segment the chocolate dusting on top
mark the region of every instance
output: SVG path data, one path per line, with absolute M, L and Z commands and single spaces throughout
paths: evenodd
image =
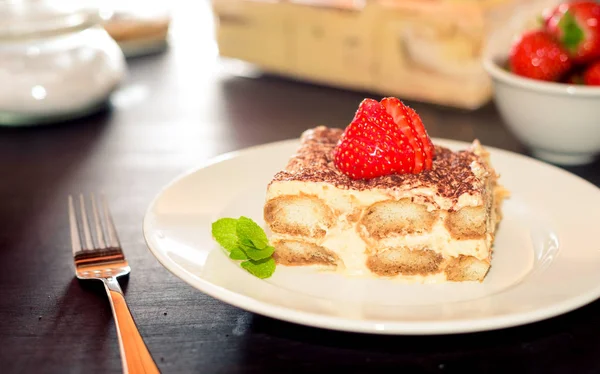
M 470 166 L 473 161 L 477 161 L 482 167 L 487 168 L 486 163 L 476 154 L 469 150 L 454 152 L 444 147 L 435 145 L 435 156 L 432 167 L 417 174 L 395 174 L 368 179 L 355 180 L 344 174 L 335 167 L 333 153 L 335 147 L 344 130 L 320 126 L 302 133 L 301 146 L 289 161 L 285 169 L 274 176 L 273 182 L 282 181 L 324 182 L 329 183 L 341 189 L 352 189 L 361 191 L 371 189 L 406 190 L 417 188 L 430 188 L 437 192 L 439 196 L 457 201 L 462 194 L 479 194 L 483 192 L 485 182 L 474 174 Z

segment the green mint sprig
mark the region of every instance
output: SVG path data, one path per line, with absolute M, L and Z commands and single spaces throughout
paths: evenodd
M 237 219 L 233 218 L 222 218 L 212 223 L 212 236 L 229 254 L 230 259 L 244 261 L 239 265 L 247 271 L 257 277 L 262 279 L 270 277 L 274 273 L 276 266 L 275 262 L 272 256 L 274 252 L 274 247 L 270 246 L 266 235 L 262 228 L 251 219 L 243 216 Z

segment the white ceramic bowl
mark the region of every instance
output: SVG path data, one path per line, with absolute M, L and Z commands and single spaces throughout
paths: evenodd
M 483 55 L 483 65 L 493 82 L 495 104 L 509 130 L 539 159 L 561 165 L 579 165 L 592 162 L 600 152 L 600 87 L 595 87 L 539 81 L 519 76 L 504 70 L 501 66 L 507 59 L 511 45 L 521 33 L 540 27 L 538 17 L 542 14 L 543 10 L 556 5 L 563 0 L 533 0 L 511 10 L 511 21 L 498 28 L 490 37 Z
M 494 59 L 489 57 L 484 59 L 484 66 L 493 80 L 495 104 L 508 128 L 523 144 L 529 148 L 535 157 L 553 163 L 563 165 L 577 165 L 591 163 L 600 153 L 600 87 L 581 86 L 539 81 L 518 76 L 502 69 Z

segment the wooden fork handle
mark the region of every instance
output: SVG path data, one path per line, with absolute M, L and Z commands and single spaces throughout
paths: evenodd
M 114 276 L 103 280 L 110 302 L 115 320 L 121 355 L 123 368 L 123 372 L 132 374 L 143 373 L 160 373 L 141 336 L 135 324 L 134 320 L 126 303 L 123 293 L 117 280 Z

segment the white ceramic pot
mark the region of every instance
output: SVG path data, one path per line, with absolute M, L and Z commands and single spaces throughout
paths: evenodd
M 519 76 L 511 73 L 501 67 L 507 59 L 511 44 L 521 32 L 535 27 L 537 17 L 545 5 L 556 3 L 556 0 L 538 2 L 516 14 L 511 24 L 495 33 L 490 40 L 483 58 L 484 67 L 493 80 L 494 100 L 499 112 L 508 128 L 537 158 L 560 165 L 578 165 L 590 163 L 600 154 L 600 87 L 596 87 L 539 81 Z
M 21 125 L 53 122 L 85 115 L 104 107 L 110 95 L 117 87 L 126 73 L 125 57 L 119 47 L 100 25 L 100 18 L 95 9 L 78 6 L 76 2 L 24 0 L 16 2 L 8 2 L 0 4 L 0 105 L 0 125 Z

